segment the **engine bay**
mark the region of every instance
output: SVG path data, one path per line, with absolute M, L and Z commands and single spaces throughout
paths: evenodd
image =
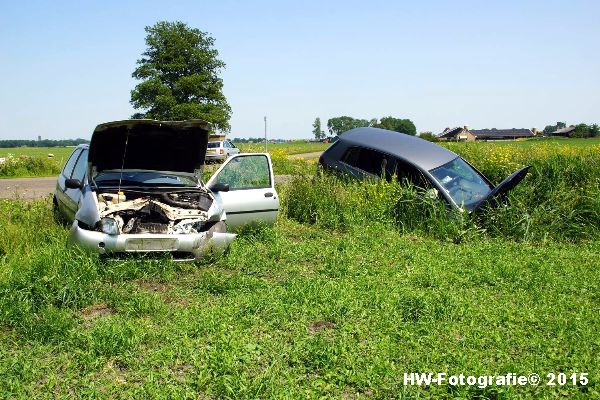
M 208 191 L 202 190 L 179 191 L 155 193 L 129 191 L 113 193 L 103 191 L 97 194 L 98 208 L 101 218 L 98 229 L 106 233 L 119 234 L 143 234 L 147 233 L 160 234 L 186 234 L 202 232 L 208 229 L 209 211 L 214 199 Z

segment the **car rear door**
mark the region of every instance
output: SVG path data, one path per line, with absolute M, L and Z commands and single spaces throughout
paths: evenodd
M 235 146 L 231 141 L 227 141 L 227 142 L 229 146 L 229 155 L 239 154 L 240 153 L 240 149 Z
M 75 189 L 66 188 L 65 186 L 63 201 L 64 201 L 64 211 L 69 220 L 73 220 L 79 206 L 79 200 L 83 191 L 79 188 Z M 83 183 L 85 179 L 88 157 L 88 149 L 83 149 L 80 154 L 70 176 L 70 178 L 78 180 Z
M 229 229 L 233 229 L 248 224 L 260 222 L 270 224 L 274 223 L 278 214 L 279 200 L 274 183 L 274 178 L 271 159 L 268 154 L 238 154 L 231 157 L 217 170 L 207 183 L 209 188 L 218 183 L 229 185 L 229 191 L 216 191 L 215 196 L 221 199 L 226 213 L 226 222 Z

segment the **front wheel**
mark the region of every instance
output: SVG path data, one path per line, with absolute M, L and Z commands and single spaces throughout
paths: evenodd
M 60 211 L 57 198 L 53 195 L 52 205 L 52 209 L 53 215 L 55 222 L 59 224 L 60 225 L 66 226 L 66 224 L 67 224 L 65 219 L 62 215 Z

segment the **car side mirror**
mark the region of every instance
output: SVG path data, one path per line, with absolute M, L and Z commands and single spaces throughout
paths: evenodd
M 218 182 L 210 186 L 209 189 L 213 192 L 228 192 L 230 188 L 229 185 L 229 184 Z
M 66 188 L 71 189 L 80 189 L 80 191 L 83 187 L 83 186 L 82 182 L 78 179 L 67 179 L 66 178 L 65 183 Z

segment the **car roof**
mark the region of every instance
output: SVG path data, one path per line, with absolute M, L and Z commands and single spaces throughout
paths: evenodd
M 457 154 L 445 148 L 425 140 L 418 137 L 383 129 L 367 127 L 351 129 L 340 135 L 339 140 L 344 143 L 368 148 L 396 156 L 409 162 L 426 170 L 430 170 L 447 163 L 458 157 Z

